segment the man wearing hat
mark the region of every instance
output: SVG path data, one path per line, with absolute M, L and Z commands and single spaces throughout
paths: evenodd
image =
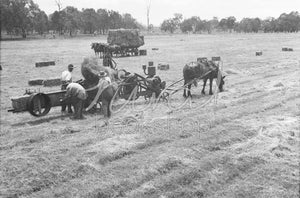
M 107 73 L 104 71 L 100 71 L 99 75 L 98 73 L 99 80 L 105 80 L 110 84 L 111 84 L 111 80 Z
M 72 72 L 74 68 L 75 67 L 71 64 L 68 65 L 68 70 L 63 71 L 61 77 L 62 86 L 61 84 L 61 90 L 66 90 L 66 89 L 68 85 L 68 84 L 72 82 Z M 72 112 L 71 104 L 68 104 L 68 113 L 72 113 L 73 111 Z M 64 112 L 65 112 L 66 108 L 66 105 L 64 104 L 63 103 L 61 111 Z

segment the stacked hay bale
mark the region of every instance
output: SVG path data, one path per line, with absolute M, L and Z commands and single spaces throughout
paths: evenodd
M 44 79 L 30 79 L 28 82 L 29 85 L 32 86 L 39 85 L 43 85 Z
M 118 46 L 124 47 L 137 48 L 143 45 L 144 45 L 144 38 L 143 36 L 139 36 L 139 34 L 138 30 L 134 29 L 119 29 L 115 30 L 109 30 L 107 41 L 110 45 L 120 45 Z
M 43 82 L 44 86 L 48 87 L 53 86 L 57 86 L 61 85 L 61 79 L 59 78 L 48 78 L 50 79 L 45 79 Z

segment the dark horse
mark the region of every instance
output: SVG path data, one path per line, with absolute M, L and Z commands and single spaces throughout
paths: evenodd
M 111 116 L 110 105 L 114 95 L 116 92 L 117 88 L 117 84 L 113 82 L 114 83 L 109 84 L 102 92 L 97 102 L 102 102 L 102 107 L 104 112 L 104 116 L 106 117 L 110 117 Z M 85 102 L 85 108 L 89 106 L 96 96 L 98 91 L 98 88 L 88 91 L 87 92 L 87 98 Z M 85 89 L 88 89 L 97 86 L 97 84 L 91 84 L 86 81 L 87 80 L 81 80 L 83 81 L 79 82 Z
M 205 93 L 205 86 L 208 79 L 210 80 L 210 89 L 209 94 L 211 95 L 213 94 L 212 89 L 213 78 L 217 78 L 218 80 L 218 87 L 221 92 L 223 91 L 224 80 L 225 76 L 222 76 L 221 72 L 219 72 L 219 67 L 212 62 L 191 62 L 193 63 L 186 64 L 183 69 L 184 85 L 188 86 L 187 96 L 186 93 L 186 88 L 184 88 L 184 92 L 183 96 L 186 97 L 190 96 L 191 98 L 191 91 L 190 93 L 191 85 L 194 83 L 196 86 L 196 78 L 200 78 L 201 77 L 204 81 L 202 92 L 204 95 Z M 220 76 L 220 78 L 218 78 L 218 73 Z

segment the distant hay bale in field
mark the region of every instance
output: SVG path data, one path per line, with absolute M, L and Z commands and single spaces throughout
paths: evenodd
M 122 47 L 135 47 L 137 48 L 143 45 L 144 45 L 144 38 L 143 36 L 139 36 L 139 31 L 135 29 L 119 29 L 115 30 L 109 30 L 107 41 L 109 44 L 114 45 L 118 45 Z
M 257 56 L 262 56 L 262 51 L 259 51 L 254 54 Z
M 28 82 L 29 85 L 32 86 L 39 85 L 43 85 L 43 83 L 44 79 L 30 79 Z
M 169 68 L 169 64 L 158 64 L 158 69 L 161 70 L 169 70 L 170 66 Z
M 55 65 L 55 61 L 48 61 L 46 62 L 39 62 L 35 63 L 35 66 L 38 67 L 42 67 L 46 66 Z
M 293 51 L 293 48 L 289 48 L 286 47 L 282 48 L 282 51 Z
M 147 50 L 143 49 L 142 49 L 140 50 L 139 51 L 139 55 L 143 56 L 141 55 L 147 55 Z
M 57 86 L 61 85 L 61 79 L 59 78 L 52 78 L 48 79 L 45 79 L 43 82 L 44 86 L 48 87 L 53 86 Z
M 99 83 L 98 82 L 99 79 L 98 74 L 101 72 L 99 71 L 104 71 L 108 74 L 112 81 L 114 81 L 116 72 L 112 69 L 111 68 L 102 66 L 98 64 L 98 60 L 94 57 L 90 58 L 84 58 L 84 59 L 81 65 L 81 71 L 82 75 L 88 83 L 93 84 Z

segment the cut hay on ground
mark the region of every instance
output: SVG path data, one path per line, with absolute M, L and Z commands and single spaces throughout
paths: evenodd
M 118 29 L 116 30 L 109 30 L 108 39 L 107 37 L 107 42 L 112 45 L 118 45 L 124 47 L 139 47 L 143 45 L 144 45 L 144 41 L 143 36 L 139 36 L 139 34 L 138 30 L 132 29 Z

